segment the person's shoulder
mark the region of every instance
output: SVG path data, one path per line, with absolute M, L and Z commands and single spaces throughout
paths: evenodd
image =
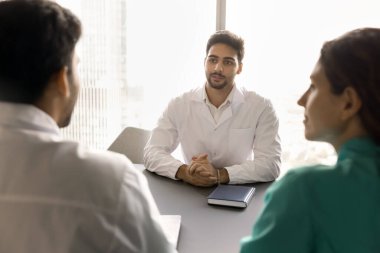
M 200 101 L 202 97 L 202 91 L 203 93 L 202 87 L 197 87 L 190 90 L 184 92 L 177 96 L 172 99 L 171 100 L 170 104 L 173 105 L 181 105 L 190 103 L 192 101 Z
M 238 90 L 244 97 L 244 99 L 246 102 L 253 103 L 257 104 L 258 103 L 265 105 L 269 105 L 271 106 L 272 104 L 269 98 L 267 98 L 263 96 L 252 90 L 249 90 L 244 87 L 239 87 Z
M 62 141 L 57 143 L 58 147 L 63 150 L 66 150 L 65 155 L 76 157 L 79 161 L 88 162 L 94 161 L 102 163 L 106 163 L 125 162 L 125 156 L 118 153 L 112 152 L 105 150 L 91 148 L 84 145 L 75 141 Z
M 330 175 L 335 173 L 334 167 L 327 165 L 317 164 L 313 165 L 298 167 L 291 169 L 271 187 L 275 190 L 278 190 L 278 188 L 294 189 L 298 191 L 305 188 L 310 188 L 317 184 L 321 183 L 326 178 Z
M 55 143 L 54 162 L 53 160 L 54 165 L 60 167 L 62 171 L 62 173 L 70 171 L 75 171 L 86 177 L 96 178 L 99 180 L 105 180 L 114 181 L 114 183 L 119 182 L 123 178 L 123 174 L 127 172 L 136 173 L 133 165 L 127 157 L 121 154 L 108 151 L 89 148 L 79 143 L 72 141 L 63 141 Z
M 49 150 L 49 170 L 53 172 L 48 174 L 49 181 L 49 185 L 59 185 L 60 187 L 56 188 L 57 194 L 59 198 L 78 203 L 84 208 L 99 208 L 99 210 L 115 210 L 119 202 L 119 197 L 123 186 L 128 178 L 128 184 L 133 184 L 133 187 L 139 188 L 139 184 L 143 181 L 143 175 L 131 162 L 126 156 L 116 153 L 110 151 L 93 149 L 73 141 L 56 141 L 54 142 L 46 143 Z
M 289 170 L 284 176 L 285 179 L 295 181 L 303 181 L 306 179 L 308 180 L 328 174 L 334 173 L 334 166 L 320 164 L 317 164 L 313 165 L 309 165 L 305 166 L 297 167 L 294 168 Z
M 193 99 L 198 98 L 202 95 L 203 89 L 205 87 L 195 87 L 195 88 L 188 90 L 184 92 L 176 98 Z

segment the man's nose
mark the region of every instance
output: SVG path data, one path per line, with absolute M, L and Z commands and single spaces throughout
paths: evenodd
M 221 63 L 217 63 L 215 66 L 215 71 L 218 72 L 222 72 L 223 70 L 223 64 Z

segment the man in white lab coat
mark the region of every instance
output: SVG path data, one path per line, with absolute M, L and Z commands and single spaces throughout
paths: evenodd
M 125 156 L 111 152 L 90 150 L 75 142 L 61 140 L 58 127 L 64 127 L 69 124 L 79 89 L 77 70 L 78 59 L 75 53 L 75 46 L 81 35 L 81 25 L 79 20 L 68 10 L 53 2 L 42 0 L 9 0 L 0 2 L 0 227 L 0 253 L 48 253 L 161 252 L 177 252 L 174 245 L 170 243 L 164 234 L 159 219 L 159 213 L 148 187 L 145 177 L 137 171 Z
M 244 40 L 229 31 L 223 30 L 215 33 L 209 38 L 206 49 L 206 56 L 204 62 L 206 81 L 205 85 L 187 92 L 172 100 L 158 121 L 157 125 L 153 130 L 144 152 L 144 163 L 147 169 L 160 175 L 174 179 L 178 179 L 197 186 L 210 186 L 220 183 L 236 184 L 271 181 L 278 177 L 281 163 L 281 147 L 278 133 L 279 123 L 271 102 L 252 91 L 237 87 L 234 80 L 236 75 L 242 72 L 244 52 Z M 180 143 L 185 162 L 177 160 L 171 154 Z

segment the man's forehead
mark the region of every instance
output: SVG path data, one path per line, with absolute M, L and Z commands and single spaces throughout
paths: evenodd
M 232 59 L 236 60 L 237 58 L 237 54 L 236 50 L 228 45 L 220 43 L 217 43 L 210 47 L 207 57 L 221 58 L 226 59 Z

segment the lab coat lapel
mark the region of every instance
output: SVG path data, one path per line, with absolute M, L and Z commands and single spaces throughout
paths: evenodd
M 228 106 L 223 112 L 216 126 L 217 127 L 218 127 L 230 118 L 232 117 L 232 107 L 230 106 Z
M 199 106 L 200 114 L 205 120 L 214 126 L 215 126 L 215 123 L 214 118 L 213 118 L 209 108 L 208 107 L 205 103 L 199 103 L 198 106 Z
M 244 103 L 245 101 L 245 99 L 244 94 L 245 90 L 240 89 L 236 87 L 236 89 L 232 99 L 230 109 L 231 107 L 231 112 L 233 113 L 239 110 L 240 105 Z
M 210 110 L 205 102 L 204 103 L 203 97 L 204 87 L 197 89 L 194 93 L 192 99 L 194 104 L 195 102 L 196 104 L 197 105 L 193 107 L 196 108 L 197 111 L 194 113 L 198 114 L 214 127 L 215 127 L 215 122 L 210 111 Z
M 233 112 L 238 110 L 238 108 L 240 105 L 240 104 L 244 103 L 244 96 L 242 91 L 240 90 L 235 86 L 233 91 L 234 93 L 231 102 L 230 106 L 224 110 L 221 116 L 217 125 L 217 127 L 222 124 L 233 116 Z

